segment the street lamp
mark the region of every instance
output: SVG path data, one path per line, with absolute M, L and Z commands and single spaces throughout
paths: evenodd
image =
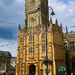
M 47 9 L 45 6 L 45 20 L 46 32 L 46 60 L 48 60 L 48 56 L 47 43 L 47 23 L 48 25 L 47 21 L 48 22 L 46 18 L 46 16 L 48 13 L 47 14 L 48 8 L 53 11 L 51 13 L 50 15 L 53 15 L 51 16 L 55 15 L 55 14 L 52 7 L 50 6 L 49 5 Z M 48 75 L 48 63 L 46 63 L 47 68 L 47 72 L 46 75 Z M 39 5 L 37 10 L 39 11 L 41 6 L 42 5 Z
M 50 6 L 48 6 L 52 11 L 50 15 L 53 15 L 51 16 L 55 15 L 55 14 L 52 7 Z
M 45 8 L 45 19 L 46 23 L 45 21 L 46 31 L 46 60 L 48 60 L 48 55 L 47 44 L 47 23 L 46 19 L 47 21 L 46 16 L 47 12 L 47 8 Z M 51 6 L 48 6 L 52 11 L 50 15 L 53 15 L 51 16 L 55 15 L 55 14 Z M 45 75 L 48 75 L 48 62 L 46 66 L 47 66 L 47 74 Z

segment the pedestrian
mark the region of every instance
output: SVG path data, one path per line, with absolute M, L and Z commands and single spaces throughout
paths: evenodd
M 3 75 L 6 75 L 6 73 L 3 73 Z

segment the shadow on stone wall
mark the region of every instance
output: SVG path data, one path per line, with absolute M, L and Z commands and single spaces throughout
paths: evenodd
M 30 74 L 22 74 L 25 75 L 32 75 Z

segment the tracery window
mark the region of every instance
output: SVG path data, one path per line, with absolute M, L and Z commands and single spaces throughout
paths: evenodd
M 30 47 L 29 48 L 29 53 L 34 53 L 34 46 Z
M 29 36 L 29 44 L 34 44 L 34 36 Z
M 70 46 L 70 50 L 74 50 L 74 43 L 71 43 Z
M 23 45 L 23 37 L 21 37 L 20 40 L 20 45 Z
M 41 63 L 41 68 L 43 68 L 43 63 Z
M 24 53 L 22 52 L 22 48 L 20 48 L 20 54 Z
M 22 36 L 21 38 L 21 43 L 22 41 Z
M 23 68 L 23 64 L 21 62 L 21 68 Z
M 43 45 L 42 48 L 42 52 L 45 52 L 45 45 Z
M 45 42 L 45 33 L 42 33 L 42 42 Z

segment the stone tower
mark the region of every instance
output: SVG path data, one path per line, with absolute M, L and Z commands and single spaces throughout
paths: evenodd
M 45 33 L 46 28 L 45 24 L 48 24 L 49 20 L 48 19 L 48 1 L 46 0 L 24 0 L 26 1 L 25 4 L 25 18 L 23 31 L 20 26 L 19 24 L 18 31 L 18 42 L 17 57 L 16 74 L 16 75 L 29 74 L 34 75 L 34 74 L 38 75 L 41 74 L 46 75 L 46 66 L 47 65 L 43 64 L 43 61 L 46 57 L 46 31 Z M 49 60 L 53 61 L 53 65 L 48 65 L 49 75 L 56 74 L 60 73 L 58 71 L 58 67 L 61 66 L 65 66 L 65 50 L 63 48 L 62 26 L 63 25 L 59 26 L 58 23 L 57 18 L 55 24 L 52 23 L 52 18 L 50 18 L 50 22 L 47 28 L 48 28 L 47 33 L 47 40 L 48 57 Z
M 40 25 L 44 25 L 45 23 L 45 15 L 47 12 L 46 18 L 48 22 L 48 1 L 46 0 L 25 0 L 25 20 L 24 24 L 25 22 L 24 27 L 29 27 L 27 28 L 31 27 L 35 26 L 33 27 Z

